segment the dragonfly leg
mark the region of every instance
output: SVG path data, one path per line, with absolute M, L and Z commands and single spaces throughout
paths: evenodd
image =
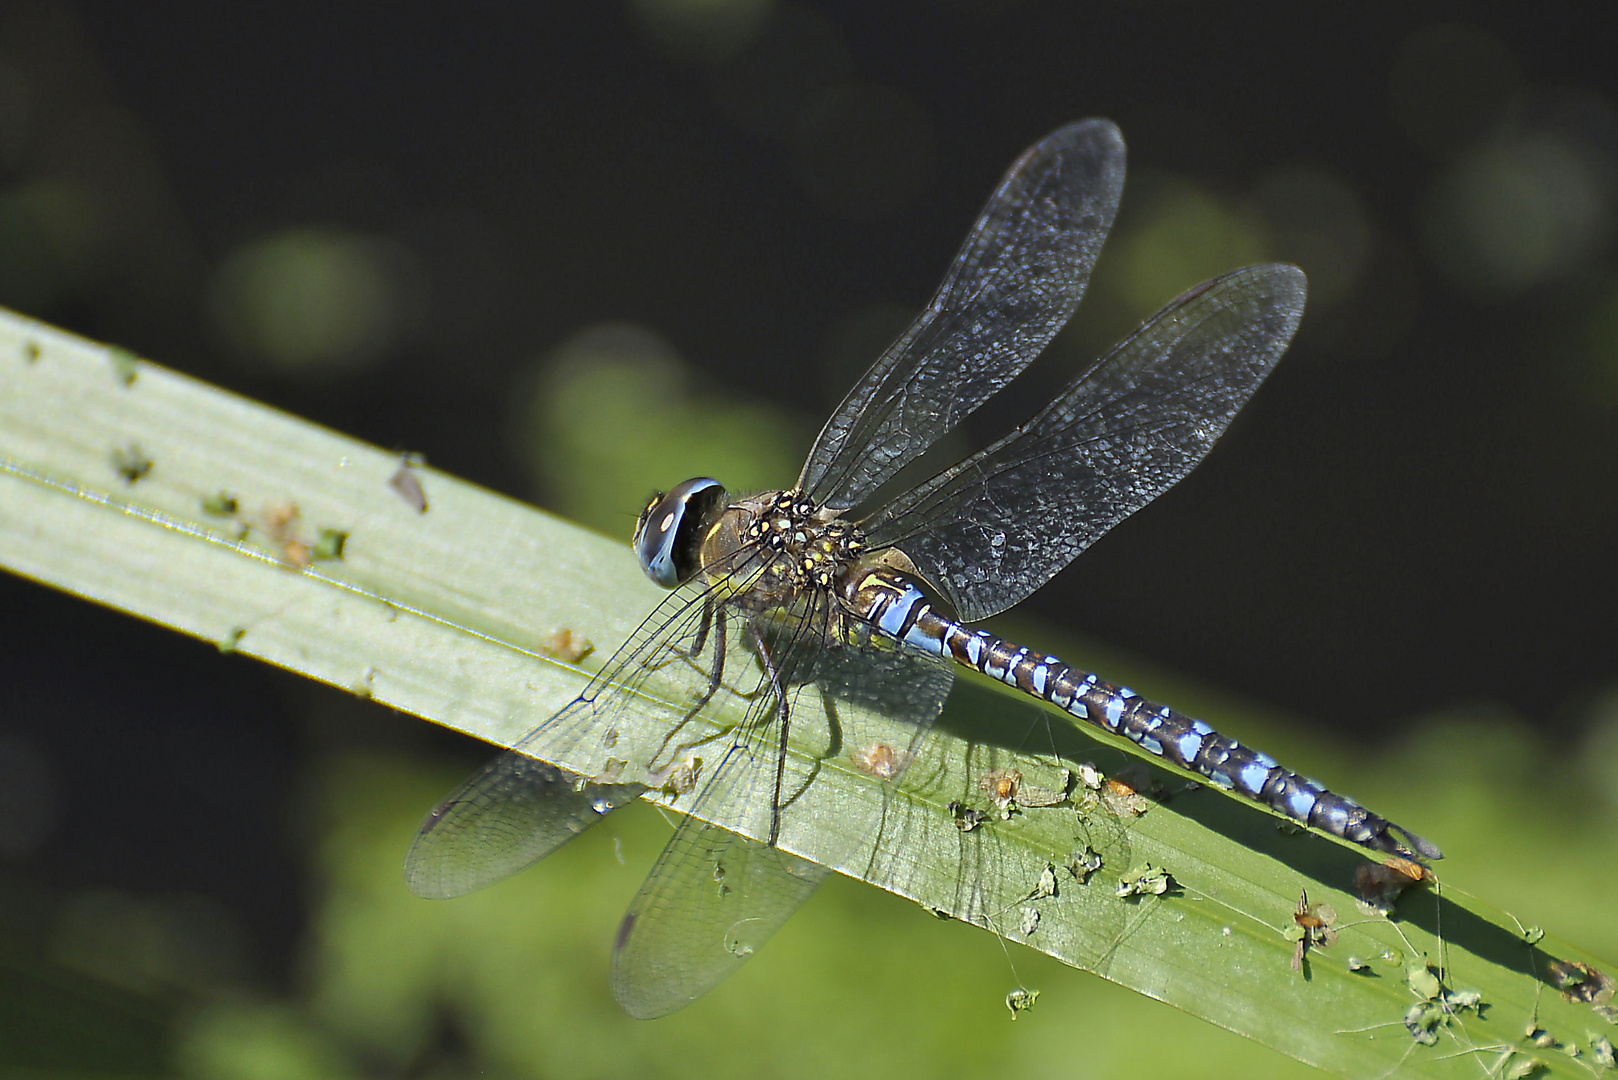
M 703 710 L 717 693 L 723 682 L 724 662 L 727 646 L 726 620 L 722 613 L 715 614 L 716 604 L 710 596 L 704 600 L 704 610 L 693 648 L 686 658 L 694 666 L 711 630 L 714 644 L 714 661 L 708 673 L 708 685 L 687 710 L 679 722 L 666 733 L 652 759 L 652 764 L 663 758 L 671 741 Z M 673 753 L 673 758 L 729 732 L 729 727 L 722 732 L 690 743 L 677 745 Z
M 787 743 L 790 727 L 790 707 L 781 678 L 780 670 L 769 646 L 755 624 L 750 624 L 748 630 L 749 640 L 765 674 L 765 680 L 760 689 L 767 688 L 774 696 L 774 708 L 779 729 L 775 773 L 771 803 L 771 823 L 766 846 L 775 847 L 779 836 L 781 796 L 784 783 Z
M 703 596 L 702 612 L 697 631 L 688 654 L 691 659 L 695 660 L 699 657 L 715 620 L 715 602 L 711 594 Z

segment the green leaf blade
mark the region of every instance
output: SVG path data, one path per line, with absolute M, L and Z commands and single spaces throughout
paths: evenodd
M 430 509 L 425 514 L 389 484 L 398 456 L 9 313 L 0 317 L 0 561 L 14 572 L 490 741 L 508 745 L 571 698 L 659 598 L 620 545 L 424 466 L 417 470 Z M 808 740 L 793 743 L 793 769 L 819 772 L 805 793 L 806 828 L 782 837 L 786 849 L 1042 951 L 1344 1076 L 1472 1075 L 1521 1047 L 1531 1021 L 1574 1043 L 1595 1026 L 1588 1003 L 1564 1001 L 1546 971 L 1550 959 L 1611 967 L 1550 937 L 1530 948 L 1513 919 L 1451 888 L 1407 894 L 1396 922 L 1358 912 L 1348 883 L 1366 854 L 1324 837 L 1283 832 L 1278 818 L 1209 790 L 1183 791 L 1184 777 L 1157 768 L 1173 798 L 1138 817 L 1097 804 L 1037 806 L 963 830 L 955 806 L 989 807 L 978 781 L 992 770 L 1018 769 L 1027 784 L 1056 788 L 1061 769 L 1118 757 L 1115 746 L 1002 689 L 962 679 L 938 730 L 896 788 Z M 1484 1013 L 1450 1010 L 1433 1046 L 1417 1045 L 1402 1019 L 1417 1000 L 1405 967 L 1424 955 L 1449 991 L 1480 990 Z M 1339 912 L 1336 943 L 1310 950 L 1294 972 L 1293 917 L 1300 889 Z M 1174 886 L 1160 895 L 1118 896 L 1119 879 L 1146 863 L 1168 872 Z M 716 824 L 757 834 L 757 813 L 717 797 L 703 810 Z M 305 556 L 322 529 L 347 533 L 340 559 Z M 859 740 L 903 740 L 904 729 L 862 716 Z M 1082 881 L 1065 867 L 1087 848 L 1101 854 L 1102 867 Z M 555 645 L 559 632 L 595 643 L 596 653 L 575 660 Z M 1544 1054 L 1546 1075 L 1589 1075 L 1567 1055 Z M 152 464 L 145 471 L 119 466 L 136 456 Z

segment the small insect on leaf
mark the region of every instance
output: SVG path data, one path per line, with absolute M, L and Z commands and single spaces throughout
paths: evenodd
M 238 499 L 233 493 L 222 490 L 214 494 L 200 499 L 200 505 L 203 512 L 213 516 L 229 517 L 236 514 L 239 507 Z
M 1294 922 L 1309 935 L 1318 937 L 1326 933 L 1338 916 L 1332 906 L 1324 903 L 1310 905 L 1305 889 L 1300 894 L 1299 904 L 1294 914 Z
M 1338 919 L 1335 909 L 1326 903 L 1310 904 L 1306 890 L 1301 890 L 1298 904 L 1294 914 L 1294 925 L 1288 935 L 1294 937 L 1296 944 L 1291 966 L 1293 971 L 1302 971 L 1304 959 L 1309 948 L 1325 948 L 1335 943 L 1338 934 L 1330 926 Z
M 1434 1001 L 1420 1001 L 1410 1006 L 1405 1015 L 1403 1021 L 1409 1033 L 1415 1041 L 1424 1045 L 1434 1045 L 1438 1041 L 1437 1030 L 1444 1020 L 1444 1012 Z
M 29 340 L 23 344 L 22 350 L 25 361 L 30 364 L 35 363 L 39 358 L 41 353 L 40 346 L 36 342 Z
M 957 801 L 952 801 L 945 807 L 951 815 L 957 828 L 964 832 L 970 832 L 976 829 L 991 815 L 986 811 L 969 807 Z
M 1131 767 L 1111 777 L 1103 775 L 1090 764 L 1080 765 L 1073 777 L 1086 789 L 1075 801 L 1080 814 L 1088 814 L 1098 806 L 1111 815 L 1119 817 L 1139 817 L 1151 807 L 1151 800 L 1141 793 L 1151 789 L 1152 781 L 1144 768 Z
M 1599 1068 L 1608 1069 L 1618 1067 L 1618 1060 L 1615 1056 L 1614 1046 L 1610 1039 L 1604 1034 L 1589 1032 L 1587 1036 L 1590 1043 L 1592 1060 Z
M 1027 783 L 1022 772 L 1014 768 L 1004 769 L 996 768 L 988 771 L 979 778 L 978 790 L 990 798 L 1002 820 L 1010 818 L 1013 813 L 1026 808 L 1044 808 L 1060 805 L 1067 801 L 1067 788 L 1071 781 L 1071 774 L 1065 769 L 1060 772 L 1060 787 L 1045 787 Z
M 1424 1000 L 1436 1001 L 1442 993 L 1442 983 L 1424 958 L 1411 964 L 1406 971 L 1406 981 L 1411 991 Z
M 1538 1058 L 1513 1051 L 1507 1060 L 1505 1066 L 1499 1073 L 1503 1080 L 1521 1080 L 1547 1067 L 1544 1061 Z
M 1069 873 L 1081 884 L 1085 884 L 1093 873 L 1100 869 L 1103 864 L 1102 856 L 1087 845 L 1081 850 L 1075 850 L 1069 858 L 1066 867 Z
M 1020 1013 L 1033 1008 L 1041 992 L 1018 987 L 1008 993 L 1005 1000 L 1013 1020 L 1017 1020 Z
M 1030 899 L 1039 899 L 1058 895 L 1058 882 L 1055 865 L 1047 864 L 1037 880 L 1035 889 Z
M 1143 863 L 1122 875 L 1115 890 L 1115 895 L 1120 898 L 1136 898 L 1148 895 L 1162 895 L 1168 891 L 1172 884 L 1172 876 L 1166 871 L 1155 867 L 1148 863 Z
M 1386 916 L 1393 912 L 1397 901 L 1404 892 L 1417 884 L 1436 879 L 1430 869 L 1410 859 L 1394 856 L 1377 863 L 1361 863 L 1354 869 L 1353 888 L 1363 907 L 1373 913 Z

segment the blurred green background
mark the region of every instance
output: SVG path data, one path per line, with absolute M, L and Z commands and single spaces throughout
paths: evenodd
M 624 536 L 649 490 L 704 473 L 739 489 L 789 483 L 820 418 L 926 298 L 998 175 L 1023 147 L 1063 121 L 1094 114 L 1118 120 L 1132 149 L 1124 208 L 1081 315 L 1041 363 L 959 437 L 964 449 L 1027 417 L 1081 363 L 1198 279 L 1261 258 L 1297 261 L 1311 276 L 1310 306 L 1294 349 L 1205 466 L 1168 498 L 1120 528 L 1000 627 L 1237 733 L 1442 843 L 1445 878 L 1596 953 L 1618 957 L 1613 851 L 1618 851 L 1618 573 L 1618 260 L 1614 41 L 1572 5 L 1325 11 L 1289 5 L 962 0 L 884 4 L 682 0 L 404 12 L 380 3 L 277 6 L 0 2 L 0 303 L 109 341 Z M 415 721 L 9 578 L 0 594 L 0 1069 L 4 1074 L 229 1077 L 1079 1073 L 1271 1076 L 1303 1071 L 1274 1053 L 876 891 L 833 880 L 738 977 L 681 1015 L 645 1025 L 619 1015 L 607 991 L 608 948 L 620 914 L 669 830 L 653 810 L 634 809 L 520 878 L 463 901 L 431 904 L 405 892 L 399 863 L 420 817 L 484 752 Z M 1017 983 L 1041 989 L 1038 1007 L 1013 1025 L 1001 1001 Z

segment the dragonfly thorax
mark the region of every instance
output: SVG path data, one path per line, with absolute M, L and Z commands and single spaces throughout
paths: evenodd
M 753 586 L 779 599 L 805 589 L 834 590 L 841 575 L 864 553 L 863 537 L 855 526 L 796 490 L 766 492 L 736 500 L 725 507 L 704 536 L 699 559 L 702 569 L 714 578 L 760 578 Z

